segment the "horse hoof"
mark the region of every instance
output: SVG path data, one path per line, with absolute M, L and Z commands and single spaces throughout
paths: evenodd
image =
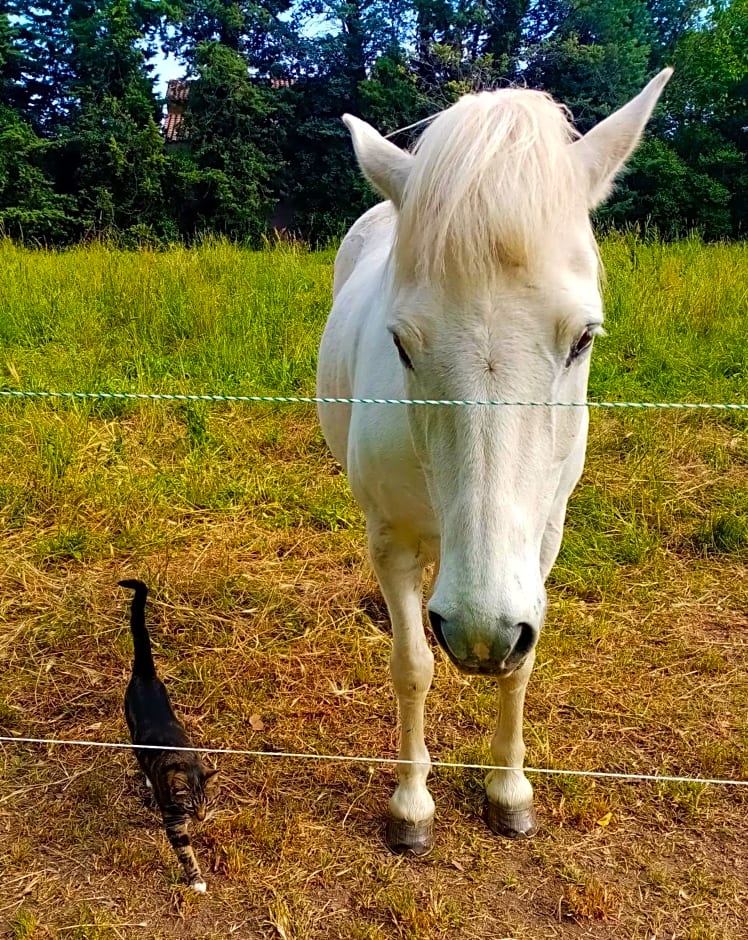
M 524 809 L 515 810 L 506 808 L 487 800 L 485 807 L 485 816 L 487 824 L 493 833 L 511 839 L 524 839 L 532 837 L 537 831 L 538 827 L 537 818 L 532 806 Z
M 397 854 L 411 854 L 417 857 L 421 857 L 427 855 L 433 847 L 433 819 L 415 823 L 404 820 L 395 819 L 390 817 L 387 822 L 386 833 L 386 842 L 390 850 Z

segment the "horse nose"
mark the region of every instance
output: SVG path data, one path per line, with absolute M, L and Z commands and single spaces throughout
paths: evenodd
M 463 671 L 493 674 L 510 671 L 520 665 L 534 647 L 539 635 L 539 627 L 525 621 L 515 622 L 506 618 L 499 618 L 490 629 L 477 630 L 466 626 L 459 617 L 445 618 L 430 608 L 428 614 L 433 631 L 440 645 L 455 665 Z

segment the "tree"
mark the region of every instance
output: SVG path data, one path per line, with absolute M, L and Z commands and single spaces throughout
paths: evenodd
M 174 195 L 173 211 L 181 231 L 187 235 L 215 231 L 240 240 L 255 240 L 265 232 L 274 200 L 271 182 L 280 162 L 278 108 L 270 89 L 251 80 L 244 60 L 235 50 L 216 42 L 205 42 L 193 54 L 197 77 L 191 85 L 186 128 L 189 148 L 170 156 L 170 188 Z
M 683 161 L 697 172 L 703 173 L 728 193 L 729 224 L 719 235 L 744 236 L 748 207 L 748 141 L 746 131 L 748 127 L 748 0 L 730 0 L 715 5 L 712 14 L 682 36 L 675 50 L 674 58 L 678 79 L 670 99 L 673 146 Z
M 72 86 L 75 79 L 76 31 L 78 24 L 90 19 L 95 13 L 95 0 L 40 0 L 31 4 L 26 0 L 6 0 L 7 8 L 17 24 L 16 46 L 23 61 L 23 77 L 20 92 L 20 111 L 38 133 L 46 137 L 54 137 L 70 115 L 74 102 Z
M 644 86 L 649 73 L 651 19 L 645 0 L 546 0 L 534 10 L 526 29 L 530 43 L 524 77 L 530 86 L 546 90 L 569 107 L 580 130 L 585 131 L 630 99 Z
M 60 132 L 61 156 L 57 174 L 57 188 L 76 199 L 79 231 L 88 234 L 106 231 L 169 233 L 171 227 L 164 211 L 163 181 L 165 170 L 164 143 L 157 123 L 161 111 L 154 95 L 148 62 L 153 53 L 149 43 L 161 6 L 150 0 L 100 0 L 86 17 L 79 15 L 69 23 L 70 70 L 68 115 Z
M 8 4 L 4 3 L 0 7 L 0 104 L 19 110 L 22 105 L 21 95 L 23 76 L 23 55 L 18 43 L 20 32 L 17 23 L 11 21 L 9 14 L 5 8 Z
M 568 106 L 583 132 L 632 97 L 662 64 L 676 64 L 676 74 L 625 177 L 599 217 L 605 224 L 653 224 L 670 237 L 697 227 L 709 239 L 741 235 L 748 215 L 748 103 L 748 0 L 405 0 L 33 0 L 0 0 L 0 224 L 20 236 L 62 241 L 105 230 L 122 231 L 130 237 L 190 237 L 202 231 L 218 231 L 234 238 L 257 240 L 281 204 L 285 224 L 314 241 L 337 235 L 376 198 L 357 170 L 341 115 L 349 110 L 388 133 L 436 112 L 467 92 L 514 82 L 544 89 Z M 165 150 L 159 126 L 161 105 L 154 94 L 152 68 L 157 36 L 184 63 L 190 86 L 185 147 Z M 396 141 L 407 145 L 419 132 Z
M 728 237 L 731 229 L 730 206 L 731 195 L 727 188 L 707 172 L 688 166 L 671 145 L 659 138 L 648 138 L 641 144 L 628 172 L 620 182 L 614 198 L 599 211 L 599 218 L 606 224 L 624 226 L 634 224 L 643 229 L 650 227 L 662 237 L 670 239 L 686 236 L 690 231 L 697 230 L 708 240 Z
M 378 126 L 392 130 L 423 115 L 418 109 L 419 96 L 398 39 L 405 34 L 407 8 L 404 3 L 385 3 L 380 0 L 333 0 L 324 3 L 311 0 L 298 9 L 297 29 L 301 32 L 312 19 L 317 23 L 315 35 L 299 41 L 294 83 L 284 96 L 293 111 L 293 119 L 288 122 L 285 146 L 286 169 L 280 181 L 279 195 L 284 202 L 293 206 L 293 227 L 315 242 L 340 235 L 349 223 L 375 200 L 354 164 L 349 136 L 340 118 L 347 111 L 374 121 Z M 330 30 L 322 33 L 320 18 L 325 16 Z
M 31 126 L 5 105 L 0 105 L 0 231 L 5 235 L 21 240 L 51 243 L 67 240 L 73 229 L 70 201 L 56 193 L 48 169 L 48 160 L 52 144 L 37 135 Z
M 222 46 L 242 56 L 254 74 L 266 76 L 283 61 L 294 41 L 291 26 L 282 17 L 290 11 L 293 0 L 171 0 L 169 11 L 170 30 L 165 34 L 165 47 L 185 61 L 192 72 L 196 69 L 199 50 L 210 44 Z
M 652 58 L 651 64 L 653 68 L 659 68 L 672 62 L 672 57 L 681 38 L 693 29 L 698 27 L 699 21 L 708 15 L 711 4 L 702 0 L 647 0 L 647 6 L 650 14 L 651 30 Z

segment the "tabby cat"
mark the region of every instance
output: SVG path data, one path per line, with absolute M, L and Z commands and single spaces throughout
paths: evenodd
M 183 867 L 190 885 L 195 891 L 206 892 L 206 886 L 191 845 L 187 824 L 188 817 L 204 820 L 212 788 L 211 782 L 217 771 L 206 766 L 194 750 L 183 726 L 174 714 L 165 685 L 157 677 L 151 649 L 150 638 L 145 623 L 145 609 L 148 590 L 143 582 L 136 580 L 122 580 L 119 585 L 134 591 L 130 621 L 134 644 L 134 657 L 132 675 L 125 696 L 125 714 L 133 744 L 156 745 L 190 748 L 186 751 L 176 751 L 135 748 L 135 754 L 162 814 L 167 836 Z

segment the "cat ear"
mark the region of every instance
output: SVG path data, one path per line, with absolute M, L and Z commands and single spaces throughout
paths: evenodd
M 209 781 L 219 773 L 219 768 L 207 768 L 203 770 L 203 778 L 204 782 Z

